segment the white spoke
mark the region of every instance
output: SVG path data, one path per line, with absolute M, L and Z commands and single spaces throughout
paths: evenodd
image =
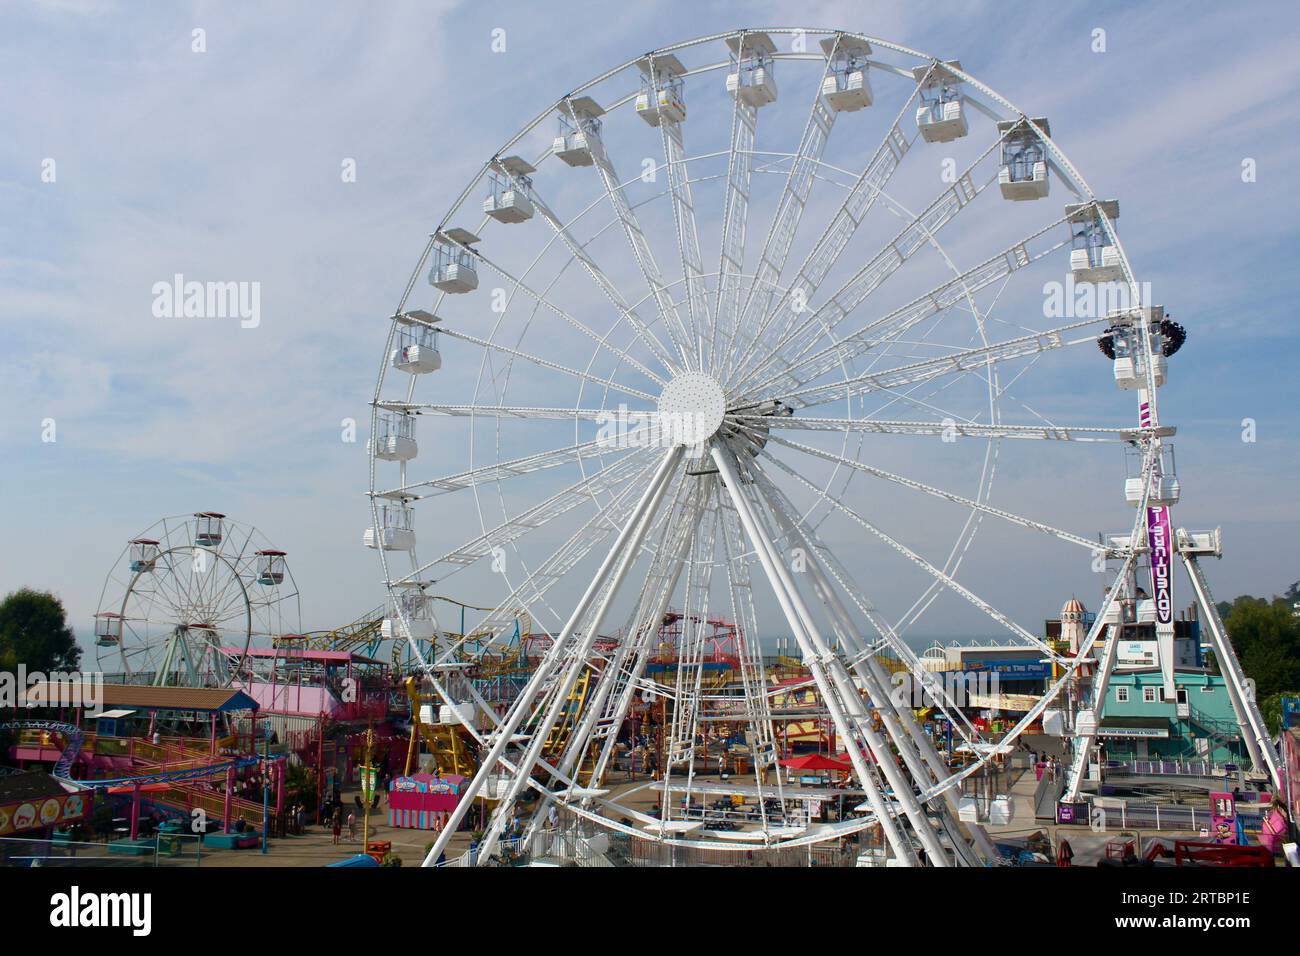
M 423 415 L 450 417 L 469 417 L 485 419 L 564 420 L 603 422 L 610 420 L 617 414 L 618 409 L 567 408 L 491 405 L 455 405 L 394 401 L 382 401 L 375 404 L 384 409 Z M 657 411 L 638 412 L 633 414 L 647 416 L 647 420 L 659 418 Z
M 802 329 L 819 322 L 827 329 L 832 329 L 863 302 L 891 276 L 927 244 L 964 209 L 971 205 L 990 183 L 996 180 L 996 174 L 977 183 L 973 176 L 974 171 L 992 156 L 999 140 L 970 165 L 960 176 L 906 226 L 832 296 L 829 302 L 815 310 L 789 335 L 780 342 L 771 344 L 761 362 L 765 365 L 783 359 L 783 342 Z M 747 368 L 749 356 L 754 355 L 766 323 L 753 337 L 732 380 L 735 384 L 743 384 L 750 374 Z
M 550 498 L 457 547 L 431 562 L 424 564 L 396 581 L 401 584 L 432 579 L 441 580 L 491 554 L 493 549 L 514 541 L 618 485 L 640 477 L 649 468 L 644 451 L 624 458 L 573 484 Z
M 785 368 L 757 384 L 751 382 L 770 361 L 756 367 L 746 387 L 751 394 L 767 394 L 775 388 L 796 387 L 844 365 L 881 342 L 901 335 L 928 317 L 941 313 L 970 298 L 977 292 L 1009 276 L 1015 271 L 1058 251 L 1068 244 L 1068 237 L 1049 239 L 1040 247 L 1039 242 L 1065 223 L 1063 218 L 1042 230 L 1011 245 L 994 256 L 937 286 L 904 306 L 808 355 L 820 336 L 813 334 L 796 355 L 788 360 Z M 865 298 L 871 289 L 861 286 L 850 295 L 843 289 L 825 305 L 818 308 L 800 328 L 811 328 L 815 323 L 828 336 Z M 777 348 L 785 348 L 784 340 Z
M 1099 547 L 1097 542 L 1009 512 L 976 501 L 875 467 L 799 443 L 789 441 L 774 435 L 771 441 L 841 466 L 870 475 L 944 499 L 982 513 L 992 515 L 1017 525 L 1048 534 L 1096 553 Z
M 929 574 L 1015 635 L 1040 650 L 1054 660 L 1062 659 L 1060 655 L 1048 645 L 1014 621 L 903 544 L 869 522 L 855 511 L 829 495 L 778 459 L 765 452 L 763 457 L 802 484 L 814 494 Z
M 541 367 L 561 372 L 574 378 L 605 388 L 654 402 L 657 398 L 650 393 L 556 363 L 528 352 L 491 342 L 456 330 L 441 324 L 439 330 L 441 335 L 473 344 L 488 350 L 518 358 Z
M 754 144 L 758 118 L 757 108 L 746 105 L 739 96 L 732 98 L 733 112 L 719 255 L 719 272 L 714 338 L 721 334 L 726 338 L 723 361 L 728 361 L 737 336 L 739 326 L 741 283 L 739 277 L 743 270 Z M 715 362 L 715 369 L 722 366 Z M 717 355 L 716 346 L 712 354 Z
M 990 439 L 999 438 L 1085 442 L 1129 443 L 1150 431 L 1141 429 L 1048 425 L 997 425 L 963 424 L 951 420 L 943 422 L 899 421 L 847 418 L 843 419 L 746 415 L 737 411 L 731 417 L 752 428 L 893 434 L 915 435 L 953 440 L 959 437 Z M 1173 428 L 1161 428 L 1160 435 L 1167 436 L 1174 434 Z
M 612 331 L 601 335 L 552 302 L 542 293 L 536 291 L 479 252 L 479 261 L 486 265 L 512 285 L 515 291 L 523 293 L 605 349 L 611 352 L 627 365 L 654 381 L 663 384 L 665 380 L 629 354 L 609 341 Z M 653 335 L 625 305 L 620 308 L 616 302 L 616 306 L 638 338 L 644 343 L 654 342 L 649 348 L 656 357 L 663 358 L 663 346 L 653 339 Z M 565 241 L 572 241 L 565 232 Z M 594 262 L 588 268 L 596 269 Z
M 608 454 L 616 454 L 630 450 L 633 446 L 629 443 L 621 443 L 615 439 L 597 439 L 592 441 L 499 462 L 436 478 L 410 483 L 399 488 L 392 488 L 378 493 L 387 498 L 406 497 L 412 501 L 465 489 L 508 478 L 522 476 Z
M 817 86 L 801 138 L 791 163 L 789 174 L 761 252 L 754 278 L 740 316 L 740 327 L 744 327 L 757 301 L 760 324 L 750 342 L 757 342 L 762 338 L 770 320 L 769 311 L 775 291 L 811 192 L 816 167 L 820 160 L 836 119 L 836 113 L 827 107 L 822 96 L 822 85 L 831 68 L 831 61 L 828 57 Z M 748 353 L 748 349 L 741 356 L 736 367 L 727 370 L 729 376 L 736 372 Z
M 698 368 L 698 357 L 692 350 L 693 341 L 679 313 L 666 290 L 666 286 L 637 216 L 628 201 L 607 150 L 597 141 L 592 141 L 590 151 L 594 165 L 601 177 L 607 197 L 614 212 L 621 223 L 639 269 L 657 305 L 661 322 L 671 339 L 675 342 L 683 369 Z M 569 98 L 563 103 L 575 125 L 580 123 Z
M 571 254 L 581 263 L 600 289 L 633 329 L 636 335 L 669 372 L 675 374 L 681 366 L 669 354 L 664 346 L 636 313 L 631 308 L 617 287 L 600 268 L 584 247 L 570 232 L 566 225 L 541 197 L 535 194 L 536 207 Z M 672 327 L 665 325 L 670 338 L 674 338 Z M 678 347 L 680 353 L 680 341 Z
M 1058 328 L 982 347 L 969 349 L 884 371 L 852 376 L 841 382 L 801 389 L 782 396 L 782 401 L 794 408 L 803 408 L 867 392 L 894 389 L 956 373 L 963 373 L 1073 345 L 1094 342 L 1093 336 L 1067 340 L 1064 333 L 1106 321 L 1102 319 L 1090 319 Z
M 702 330 L 716 327 L 709 314 L 694 204 L 685 154 L 681 124 L 664 119 L 660 123 L 676 229 L 676 235 L 686 287 L 686 300 L 696 357 L 701 368 L 706 367 L 712 354 L 706 352 Z
M 788 289 L 770 311 L 773 318 L 784 309 L 790 309 L 791 320 L 797 314 L 791 306 L 793 297 L 799 295 L 804 303 L 811 302 L 826 276 L 838 261 L 842 253 L 885 189 L 918 134 L 914 133 L 911 140 L 903 133 L 901 125 L 905 117 L 912 112 L 917 93 L 915 89 L 905 102 L 870 160 L 831 221 L 806 257 Z M 783 348 L 787 340 L 797 337 L 806 325 L 792 333 L 778 331 L 777 348 Z M 767 363 L 763 360 L 755 371 L 760 372 Z

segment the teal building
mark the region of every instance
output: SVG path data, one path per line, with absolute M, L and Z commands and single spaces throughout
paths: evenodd
M 1175 668 L 1175 697 L 1166 699 L 1160 668 L 1150 667 L 1115 672 L 1111 678 L 1099 722 L 1098 735 L 1108 759 L 1129 760 L 1208 760 L 1216 764 L 1242 762 L 1246 754 L 1240 731 L 1223 678 L 1198 668 Z

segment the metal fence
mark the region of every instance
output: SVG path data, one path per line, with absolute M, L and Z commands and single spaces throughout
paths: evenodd
M 1213 823 L 1209 809 L 1156 803 L 1120 803 L 1116 805 L 1103 802 L 1095 805 L 1094 816 L 1098 809 L 1106 814 L 1099 820 L 1106 828 L 1136 828 L 1171 831 L 1208 832 Z M 1239 804 L 1237 815 L 1245 831 L 1249 833 L 1258 831 L 1262 823 L 1262 814 L 1243 810 Z
M 1207 760 L 1133 760 L 1131 761 L 1106 761 L 1105 768 L 1106 773 L 1114 773 L 1147 776 L 1181 776 L 1214 777 L 1227 776 L 1229 771 L 1222 765 L 1217 765 Z
M 130 868 L 172 866 L 188 867 L 200 865 L 203 848 L 199 835 L 161 833 L 148 840 L 105 842 L 86 842 L 15 838 L 0 838 L 0 867 L 25 867 Z
M 503 841 L 503 859 L 517 865 L 543 860 L 580 867 L 852 867 L 856 865 L 860 847 L 851 841 L 784 848 L 751 847 L 739 846 L 734 850 L 666 845 L 648 838 L 641 838 L 618 831 L 609 831 L 585 822 L 567 822 L 559 827 L 542 830 L 535 834 L 530 847 L 524 852 L 520 841 Z

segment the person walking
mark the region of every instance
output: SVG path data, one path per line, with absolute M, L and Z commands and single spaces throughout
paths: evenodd
M 342 808 L 340 804 L 335 804 L 331 819 L 332 825 L 333 844 L 337 846 L 340 842 L 342 827 Z
M 355 813 L 349 812 L 347 819 L 348 831 L 350 841 L 354 841 L 356 838 L 356 818 Z

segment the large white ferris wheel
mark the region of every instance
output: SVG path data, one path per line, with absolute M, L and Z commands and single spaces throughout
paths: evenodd
M 212 511 L 163 518 L 130 540 L 105 579 L 94 623 L 98 670 L 108 675 L 120 675 L 125 682 L 165 686 L 224 687 L 251 674 L 251 651 L 271 647 L 275 639 L 300 629 L 300 600 L 284 551 L 277 548 L 257 529 Z
M 374 397 L 368 545 L 379 550 L 396 622 L 434 685 L 481 745 L 484 759 L 461 808 L 481 793 L 498 801 L 480 856 L 487 859 L 526 789 L 542 794 L 529 833 L 556 803 L 594 824 L 671 844 L 735 850 L 817 843 L 878 825 L 893 857 L 906 864 L 971 865 L 990 849 L 979 828 L 957 824 L 956 789 L 1039 717 L 1096 660 L 1090 699 L 1068 715 L 1079 743 L 1068 795 L 1077 795 L 1121 627 L 1105 625 L 1154 621 L 1167 682 L 1173 681 L 1173 562 L 1182 557 L 1226 672 L 1236 668 L 1195 559 L 1220 552 L 1217 532 L 1175 531 L 1169 516 L 1180 490 L 1156 398 L 1184 332 L 1143 294 L 1116 234 L 1117 202 L 1098 199 L 1052 138 L 1048 121 L 1023 112 L 961 67 L 878 38 L 840 31 L 769 27 L 686 40 L 625 63 L 562 97 L 505 144 L 463 191 L 431 237 L 393 315 Z M 761 809 L 782 792 L 762 641 L 792 636 L 865 799 L 854 818 L 816 828 Z M 1011 637 L 1054 666 L 1046 693 L 993 744 L 919 660 L 907 638 L 938 612 Z M 698 739 L 718 713 L 746 727 L 761 818 L 739 832 L 720 832 L 678 810 L 700 791 Z M 625 716 L 654 698 L 673 701 L 658 816 L 644 815 L 600 787 Z M 1042 639 L 1016 583 L 1060 566 L 1105 594 L 1086 638 L 1067 649 Z M 550 649 L 507 708 L 491 707 L 466 669 L 510 639 L 522 613 L 547 633 Z M 503 597 L 474 628 L 476 643 L 442 634 L 428 610 L 431 584 L 482 570 Z M 894 691 L 900 669 L 949 720 L 970 759 L 944 758 Z M 741 663 L 724 690 L 700 682 L 709 615 L 736 622 Z M 1267 735 L 1236 671 L 1234 701 L 1257 767 L 1273 767 Z M 674 671 L 652 674 L 646 666 L 669 608 L 685 620 Z M 1114 493 L 1092 498 L 1091 477 L 1115 466 Z M 470 519 L 464 541 L 452 548 L 446 531 Z M 574 719 L 572 690 L 593 684 Z

